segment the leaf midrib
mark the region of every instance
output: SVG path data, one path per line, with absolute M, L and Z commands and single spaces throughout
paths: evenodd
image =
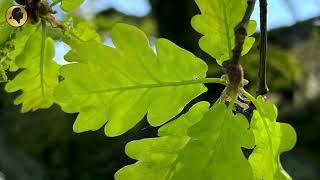
M 226 85 L 226 81 L 220 78 L 202 78 L 204 79 L 191 80 L 176 82 L 165 82 L 150 84 L 143 84 L 128 86 L 121 87 L 111 88 L 96 90 L 89 91 L 83 92 L 75 92 L 74 94 L 80 95 L 83 94 L 98 94 L 111 92 L 120 91 L 134 90 L 141 89 L 148 89 L 157 88 L 168 87 L 183 86 L 197 84 L 211 83 L 215 83 L 219 84 Z
M 232 52 L 231 41 L 231 37 L 230 32 L 228 26 L 229 28 L 229 21 L 228 16 L 226 10 L 226 5 L 224 1 L 223 2 L 222 4 L 223 8 L 222 6 L 223 11 L 223 15 L 225 19 L 223 22 L 224 22 L 224 23 L 226 34 L 228 48 L 229 52 L 228 50 L 228 55 L 230 55 L 231 50 Z
M 45 54 L 46 40 L 46 22 L 43 20 L 41 20 L 42 26 L 42 37 L 41 41 L 40 56 L 40 73 L 39 71 L 40 75 L 40 83 L 42 96 L 45 97 L 44 76 L 44 64 L 45 56 L 44 58 Z
M 266 129 L 268 140 L 270 144 L 270 149 L 272 157 L 273 157 L 274 157 L 275 154 L 273 150 L 273 144 L 271 132 L 269 128 L 268 124 L 265 118 L 263 116 L 268 116 L 264 113 L 264 112 L 260 106 L 259 104 L 257 108 L 261 109 L 261 111 L 259 113 L 263 124 L 265 129 Z M 271 163 L 272 169 L 273 170 L 274 170 L 274 166 L 273 162 Z M 273 161 L 275 160 L 272 158 L 272 162 Z M 260 115 L 264 115 L 262 116 Z
M 272 158 L 274 154 L 273 150 L 273 146 L 272 141 L 271 132 L 269 128 L 268 124 L 263 116 L 267 116 L 266 115 L 263 110 L 263 109 L 255 98 L 249 93 L 245 91 L 243 93 L 247 98 L 251 100 L 256 107 L 256 111 L 259 113 L 260 117 L 260 118 L 262 121 L 264 127 L 267 133 L 267 138 L 269 142 L 271 150 L 270 150 L 271 152 Z M 271 164 L 272 168 L 272 170 L 274 170 L 273 161 Z M 274 161 L 274 159 L 271 160 Z

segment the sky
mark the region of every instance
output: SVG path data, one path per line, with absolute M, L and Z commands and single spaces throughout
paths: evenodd
M 81 11 L 86 13 L 86 10 L 91 11 L 91 13 L 95 13 L 104 10 L 108 8 L 114 8 L 126 14 L 135 16 L 142 17 L 149 14 L 151 10 L 151 7 L 149 3 L 149 0 L 86 0 L 84 4 L 81 7 Z M 92 9 L 94 9 L 94 12 L 92 12 Z
M 320 0 L 268 0 L 268 29 L 278 28 L 279 27 L 292 25 L 298 21 L 304 20 L 316 16 L 320 16 Z M 108 8 L 114 8 L 126 14 L 135 16 L 142 17 L 149 14 L 151 10 L 151 7 L 148 0 L 86 0 L 82 6 L 79 12 L 85 14 L 87 18 L 93 17 L 95 13 L 104 10 Z M 69 49 L 69 47 L 63 43 L 59 43 L 61 44 L 57 44 L 56 53 L 57 55 L 55 59 L 61 64 L 65 63 L 61 55 L 66 53 Z M 259 0 L 257 0 L 256 8 L 253 14 L 252 19 L 256 20 L 258 24 L 257 30 L 259 30 Z M 91 10 L 94 9 L 94 11 Z
M 320 16 L 320 0 L 268 0 L 268 25 L 269 29 L 277 28 L 283 26 L 288 26 L 293 24 L 297 22 L 298 21 L 305 20 L 311 18 L 311 17 Z M 255 21 L 259 22 L 259 3 L 257 3 L 256 6 L 252 19 L 257 20 Z
M 269 20 L 268 24 L 270 29 L 276 28 L 278 27 L 291 25 L 300 20 L 304 20 L 316 16 L 320 16 L 320 0 L 268 0 L 268 10 L 269 8 L 268 17 Z M 91 0 L 87 0 L 85 4 L 82 5 L 82 12 L 85 12 L 88 7 L 95 9 L 95 12 L 98 12 L 107 8 L 112 7 L 120 11 L 130 15 L 143 16 L 147 15 L 151 10 L 149 0 Z M 259 20 L 259 0 L 257 0 L 255 11 L 253 15 L 252 19 Z

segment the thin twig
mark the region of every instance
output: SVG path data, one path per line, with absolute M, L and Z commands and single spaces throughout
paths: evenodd
M 258 84 L 257 95 L 263 95 L 267 94 L 269 90 L 268 89 L 266 77 L 266 72 L 267 52 L 267 0 L 260 0 L 260 45 L 259 44 L 260 50 L 260 54 L 259 73 L 259 79 Z
M 233 51 L 233 56 L 232 61 L 236 62 L 234 63 L 239 63 L 243 47 L 244 42 L 247 35 L 247 27 L 249 23 L 250 19 L 254 9 L 256 0 L 247 0 L 247 4 L 248 4 L 245 14 L 242 20 L 235 28 L 235 48 L 231 51 Z
M 238 90 L 241 86 L 243 78 L 244 75 L 242 67 L 239 62 L 241 58 L 241 54 L 243 49 L 244 42 L 247 35 L 247 27 L 248 25 L 255 6 L 256 0 L 247 0 L 247 8 L 244 16 L 240 23 L 236 26 L 234 30 L 235 34 L 235 46 L 233 50 L 232 49 L 233 54 L 232 59 L 228 61 L 227 61 L 222 65 L 226 68 L 229 80 L 231 90 L 234 91 L 238 91 Z

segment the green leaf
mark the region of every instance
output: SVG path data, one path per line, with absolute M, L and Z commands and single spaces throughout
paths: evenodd
M 3 43 L 7 43 L 6 42 L 10 36 L 14 31 L 14 28 L 13 28 L 5 22 L 1 24 L 0 25 L 0 45 L 5 44 Z
M 231 108 L 227 108 L 224 104 L 217 103 L 208 111 L 209 104 L 205 102 L 200 102 L 193 107 L 190 111 L 176 120 L 165 125 L 159 130 L 160 137 L 129 142 L 126 147 L 126 151 L 127 155 L 139 161 L 137 163 L 127 166 L 118 171 L 115 176 L 115 180 L 150 180 L 199 180 L 197 179 L 205 180 L 218 179 L 228 180 L 243 179 L 248 180 L 253 179 L 252 171 L 249 163 L 244 156 L 242 152 L 241 147 L 253 148 L 254 144 L 254 138 L 252 133 L 249 129 L 249 124 L 247 120 L 244 116 L 239 114 L 233 115 Z
M 207 90 L 202 82 L 206 75 L 207 65 L 191 53 L 179 47 L 167 40 L 161 39 L 156 42 L 156 55 L 150 46 L 147 38 L 144 33 L 135 27 L 123 24 L 117 24 L 112 31 L 112 37 L 116 48 L 112 48 L 93 41 L 86 42 L 74 40 L 69 42 L 72 49 L 65 57 L 66 60 L 77 63 L 64 66 L 61 70 L 61 74 L 65 79 L 58 87 L 56 91 L 56 96 L 59 103 L 66 112 L 73 113 L 80 112 L 74 125 L 74 132 L 81 132 L 100 129 L 106 122 L 105 133 L 109 136 L 117 136 L 124 133 L 133 127 L 148 113 L 148 120 L 152 126 L 157 126 L 161 125 L 181 112 L 185 105 L 193 99 Z
M 14 92 L 22 89 L 23 93 L 15 100 L 15 104 L 22 104 L 22 112 L 34 111 L 38 109 L 49 108 L 53 103 L 53 91 L 55 87 L 58 83 L 59 67 L 52 59 L 54 56 L 54 42 L 50 37 L 43 40 L 45 47 L 41 47 L 42 38 L 41 33 L 37 32 L 38 33 L 33 34 L 27 42 L 22 53 L 17 57 L 16 62 L 19 68 L 25 69 L 20 73 L 11 81 L 6 85 L 6 90 L 9 92 Z M 43 55 L 43 60 L 41 57 L 41 49 L 44 48 Z
M 62 0 L 61 3 L 61 9 L 66 12 L 72 12 L 79 8 L 80 6 L 84 1 L 85 0 Z
M 6 24 L 0 24 L 0 83 L 5 82 L 7 82 L 8 78 L 6 74 L 6 72 L 10 67 L 11 60 L 8 56 L 8 53 L 14 48 L 12 42 L 10 42 L 12 34 L 13 34 L 13 29 Z
M 262 97 L 259 97 L 256 102 L 256 106 L 257 110 L 255 110 L 251 123 L 251 128 L 253 131 L 255 136 L 256 146 L 254 150 L 249 159 L 251 165 L 253 170 L 255 179 L 260 180 L 291 180 L 291 178 L 284 170 L 281 165 L 280 158 L 280 154 L 287 151 L 291 150 L 294 146 L 296 142 L 296 134 L 294 128 L 288 124 L 276 122 L 277 116 L 277 109 L 275 105 L 271 103 L 265 102 Z
M 17 71 L 19 67 L 16 65 L 15 60 L 19 54 L 20 55 L 24 50 L 25 46 L 31 35 L 32 34 L 36 31 L 36 26 L 28 24 L 26 24 L 20 30 L 16 31 L 15 36 L 15 38 L 11 40 L 12 45 L 13 43 L 14 49 L 7 54 L 7 57 L 11 59 L 12 61 L 10 65 L 10 71 L 12 72 Z
M 88 22 L 84 21 L 80 21 L 80 22 L 76 24 L 72 31 L 74 36 L 75 36 L 82 41 L 88 41 L 92 40 L 97 42 L 101 42 L 100 36 L 99 35 Z
M 6 71 L 15 71 L 19 68 L 16 65 L 14 59 L 15 61 L 16 56 L 20 54 L 23 49 L 25 45 L 26 40 L 30 37 L 30 34 L 36 29 L 34 28 L 29 28 L 32 26 L 27 26 L 22 29 L 17 30 L 10 27 L 6 28 L 5 24 L 3 24 L 4 27 L 0 29 L 0 82 L 7 82 L 8 78 L 6 75 Z
M 168 166 L 172 166 L 177 158 L 177 154 L 184 148 L 190 139 L 187 135 L 187 130 L 192 126 L 198 122 L 203 118 L 204 114 L 208 112 L 210 104 L 207 102 L 200 102 L 195 105 L 185 114 L 181 116 L 177 119 L 165 125 L 160 128 L 158 134 L 160 137 L 156 138 L 142 139 L 143 140 L 133 141 L 127 144 L 126 148 L 126 152 L 129 157 L 136 159 L 140 161 L 132 165 L 127 166 L 118 171 L 115 176 L 115 179 L 120 180 L 128 180 L 126 179 L 135 180 L 139 180 L 152 179 L 156 180 L 160 179 L 165 180 L 164 178 L 168 172 L 170 170 Z
M 5 69 L 1 63 L 0 64 L 0 84 L 2 82 L 6 82 L 8 79 L 6 75 Z
M 0 0 L 0 34 L 0 45 L 1 45 L 6 42 L 10 35 L 14 32 L 15 28 L 14 28 L 7 23 L 6 20 L 6 15 L 7 11 L 12 5 L 12 0 Z
M 199 43 L 201 49 L 209 54 L 216 59 L 220 66 L 224 61 L 231 59 L 232 55 L 232 50 L 235 46 L 235 36 L 234 29 L 241 21 L 245 13 L 247 5 L 247 0 L 231 0 L 227 1 L 223 0 L 196 0 L 196 2 L 199 7 L 201 11 L 201 15 L 196 15 L 192 20 L 192 25 L 195 30 L 204 35 L 200 40 Z M 243 48 L 242 55 L 245 55 L 250 50 L 254 43 L 255 39 L 249 36 L 255 33 L 256 27 L 256 22 L 251 20 L 247 28 L 248 36 L 245 41 Z
M 13 5 L 13 1 L 11 0 L 0 0 L 0 16 L 1 16 L 0 20 L 0 24 L 4 24 L 3 23 L 7 24 L 6 20 L 7 19 L 3 17 L 6 17 L 7 10 Z

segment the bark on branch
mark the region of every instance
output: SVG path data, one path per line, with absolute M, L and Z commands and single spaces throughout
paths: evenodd
M 267 94 L 269 90 L 267 84 L 266 75 L 266 71 L 267 51 L 267 0 L 260 0 L 260 43 L 259 48 L 260 46 L 260 54 L 259 71 L 259 75 L 258 73 L 259 78 L 257 91 L 257 95 L 263 95 Z
M 239 63 L 241 55 L 242 49 L 243 51 L 243 46 L 245 39 L 247 35 L 247 27 L 249 23 L 250 19 L 254 9 L 256 0 L 247 0 L 247 4 L 248 4 L 245 14 L 241 22 L 236 26 L 234 31 L 235 33 L 235 48 L 231 51 L 233 51 L 233 54 L 232 61 L 234 61 L 234 63 Z
M 247 27 L 248 25 L 255 6 L 256 0 L 247 0 L 247 8 L 244 16 L 240 23 L 236 26 L 234 30 L 235 36 L 235 46 L 233 50 L 232 49 L 233 54 L 232 59 L 228 61 L 227 61 L 222 65 L 226 68 L 229 81 L 231 87 L 234 91 L 238 91 L 241 86 L 242 86 L 243 74 L 243 70 L 239 62 L 241 58 L 241 54 L 243 49 L 244 42 L 247 35 Z

